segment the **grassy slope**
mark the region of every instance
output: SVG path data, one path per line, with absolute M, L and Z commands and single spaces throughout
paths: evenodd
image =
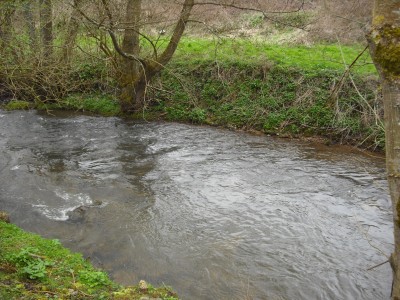
M 144 297 L 172 300 L 178 298 L 168 287 L 154 288 L 149 284 L 145 290 L 138 286 L 126 287 L 121 287 L 110 280 L 106 273 L 96 269 L 79 254 L 72 253 L 61 245 L 58 240 L 48 240 L 31 233 L 26 232 L 14 225 L 0 221 L 0 299 L 36 299 L 119 299 L 123 300 L 132 299 L 140 299 Z
M 249 39 L 215 39 L 185 38 L 180 43 L 174 60 L 179 62 L 197 60 L 198 62 L 211 61 L 218 61 L 222 63 L 261 64 L 268 62 L 278 64 L 284 67 L 294 67 L 308 71 L 320 71 L 329 70 L 344 71 L 346 66 L 351 64 L 358 55 L 365 48 L 361 45 L 315 44 L 310 46 L 300 45 L 281 45 Z M 376 74 L 376 70 L 370 58 L 367 50 L 358 60 L 355 66 L 352 70 L 354 73 L 367 75 L 372 74 Z
M 314 135 L 324 136 L 333 142 L 348 143 L 371 149 L 382 148 L 384 144 L 383 128 L 380 119 L 382 110 L 377 91 L 376 71 L 366 50 L 350 71 L 351 77 L 346 76 L 341 83 L 340 79 L 347 65 L 350 65 L 364 48 L 360 45 L 346 46 L 331 45 L 297 46 L 289 46 L 275 45 L 247 40 L 221 40 L 217 41 L 195 38 L 183 40 L 174 59 L 162 75 L 155 93 L 150 97 L 158 100 L 158 104 L 151 106 L 148 111 L 150 117 L 155 112 L 164 113 L 164 117 L 169 120 L 217 125 L 238 129 L 255 129 L 267 133 L 287 136 Z

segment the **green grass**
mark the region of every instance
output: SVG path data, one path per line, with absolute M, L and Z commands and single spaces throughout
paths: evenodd
M 295 46 L 291 45 L 282 45 L 246 39 L 218 39 L 184 38 L 180 43 L 173 61 L 179 62 L 183 62 L 188 60 L 201 62 L 208 61 L 217 61 L 224 63 L 259 64 L 274 63 L 284 67 L 293 67 L 309 71 L 327 70 L 344 71 L 346 66 L 351 64 L 361 51 L 365 48 L 360 45 L 344 45 L 340 46 L 336 44 L 325 45 L 323 44 L 317 44 L 310 46 L 299 45 Z M 367 50 L 359 59 L 353 68 L 353 72 L 359 74 L 376 74 L 376 70 L 372 62 Z
M 268 37 L 265 41 L 259 39 L 231 38 L 217 38 L 183 37 L 180 42 L 172 61 L 184 63 L 188 61 L 193 62 L 219 61 L 221 63 L 259 64 L 274 63 L 286 67 L 295 67 L 309 71 L 324 70 L 330 70 L 345 71 L 346 65 L 350 65 L 363 50 L 365 46 L 358 44 L 349 45 L 329 44 L 315 44 L 308 46 L 302 45 L 278 44 Z M 368 51 L 365 51 L 363 55 L 359 58 L 352 71 L 358 74 L 377 74 Z M 95 47 L 93 39 L 84 39 L 80 38 L 79 42 L 82 47 L 88 49 Z M 143 39 L 142 55 L 146 56 L 152 53 L 152 47 Z M 165 37 L 159 40 L 157 45 L 159 53 L 166 47 L 168 41 Z
M 0 299 L 16 300 L 21 299 L 37 300 L 42 299 L 117 299 L 121 300 L 151 298 L 171 300 L 178 298 L 168 287 L 155 288 L 149 284 L 145 290 L 137 286 L 123 287 L 111 281 L 106 273 L 95 268 L 79 254 L 73 253 L 62 246 L 58 240 L 50 240 L 31 233 L 26 232 L 14 225 L 6 223 L 0 220 Z
M 109 95 L 85 94 L 76 94 L 68 97 L 64 99 L 61 99 L 56 102 L 48 103 L 38 103 L 36 108 L 42 110 L 51 110 L 55 109 L 72 110 L 85 112 L 89 112 L 105 116 L 114 116 L 120 114 L 120 108 L 116 99 Z
M 32 103 L 30 102 L 17 100 L 13 100 L 6 104 L 4 107 L 7 110 L 24 110 L 28 109 L 32 107 Z

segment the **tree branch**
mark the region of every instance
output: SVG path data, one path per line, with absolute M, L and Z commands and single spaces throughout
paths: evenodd
M 251 11 L 263 13 L 264 17 L 268 18 L 267 14 L 276 14 L 289 13 L 293 13 L 301 11 L 304 7 L 305 1 L 303 0 L 302 1 L 298 8 L 294 10 L 288 11 L 270 11 L 266 12 L 260 9 L 259 9 L 252 7 L 245 7 L 236 5 L 232 0 L 231 3 L 227 4 L 228 3 L 205 2 L 196 2 L 195 5 L 210 5 L 235 8 L 235 9 Z
M 194 5 L 194 0 L 185 0 L 182 10 L 180 14 L 179 20 L 173 32 L 173 34 L 166 48 L 157 61 L 157 66 L 154 68 L 158 70 L 164 65 L 169 62 L 173 55 L 176 49 L 184 31 Z

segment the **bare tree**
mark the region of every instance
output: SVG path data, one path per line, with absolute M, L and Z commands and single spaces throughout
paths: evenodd
M 176 16 L 177 20 L 172 31 L 172 33 L 162 53 L 158 53 L 159 49 L 157 43 L 160 37 L 152 38 L 146 34 L 142 27 L 146 24 L 156 24 L 166 26 L 170 26 L 171 20 L 163 21 L 146 20 L 146 12 L 151 12 L 142 7 L 146 4 L 139 0 L 128 0 L 126 5 L 124 21 L 120 22 L 115 21 L 109 1 L 105 0 L 101 0 L 108 22 L 106 28 L 113 42 L 114 49 L 120 55 L 118 71 L 119 95 L 119 99 L 121 106 L 123 112 L 138 111 L 142 109 L 145 103 L 146 89 L 151 79 L 162 70 L 174 55 L 187 24 L 195 6 L 222 7 L 226 7 L 237 10 L 244 10 L 262 13 L 267 18 L 272 18 L 264 12 L 265 5 L 260 5 L 259 1 L 230 1 L 204 1 L 184 0 L 182 4 L 170 3 L 169 5 L 180 8 L 180 13 Z M 141 52 L 141 41 L 145 41 L 153 49 L 152 54 L 143 56 Z M 297 0 L 295 5 L 284 7 L 288 11 L 298 11 L 303 8 L 304 0 Z M 85 15 L 86 19 L 103 28 L 105 27 L 103 19 L 97 22 Z M 118 31 L 123 31 L 123 40 L 121 46 L 118 40 Z M 146 5 L 152 5 L 149 1 Z
M 394 252 L 391 257 L 391 263 L 393 271 L 393 280 L 392 299 L 400 299 L 400 2 L 397 0 L 375 0 L 374 4 L 372 29 L 368 37 L 371 54 L 381 78 L 384 107 L 385 119 L 386 149 L 386 161 L 389 187 L 392 201 L 394 226 L 394 237 L 395 247 Z
M 121 57 L 119 70 L 120 74 L 119 79 L 119 98 L 122 111 L 126 112 L 137 111 L 143 108 L 146 93 L 146 89 L 150 80 L 163 69 L 163 68 L 171 59 L 176 50 L 184 31 L 194 4 L 194 0 L 185 0 L 182 6 L 178 19 L 168 43 L 163 52 L 160 55 L 152 40 L 141 32 L 142 18 L 142 0 L 128 0 L 126 6 L 124 25 L 124 33 L 122 46 L 119 44 L 115 30 L 119 29 L 114 22 L 113 16 L 107 0 L 101 0 L 108 18 L 109 27 L 107 29 L 113 42 L 114 48 Z M 140 38 L 146 39 L 153 47 L 153 52 L 151 56 L 144 58 L 140 56 Z

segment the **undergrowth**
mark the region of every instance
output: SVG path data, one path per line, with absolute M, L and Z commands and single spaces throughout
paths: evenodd
M 334 70 L 308 70 L 278 66 L 251 64 L 250 65 L 210 62 L 201 64 L 178 63 L 170 67 L 178 76 L 172 76 L 167 71 L 162 74 L 152 98 L 157 99 L 149 108 L 150 112 L 158 111 L 163 112 L 166 119 L 170 120 L 222 126 L 235 129 L 258 130 L 270 134 L 277 134 L 283 136 L 325 136 L 334 143 L 345 143 L 371 149 L 381 149 L 384 145 L 384 133 L 381 121 L 383 111 L 377 90 L 377 81 L 372 79 L 365 80 L 362 76 L 356 74 L 339 82 L 342 74 Z

